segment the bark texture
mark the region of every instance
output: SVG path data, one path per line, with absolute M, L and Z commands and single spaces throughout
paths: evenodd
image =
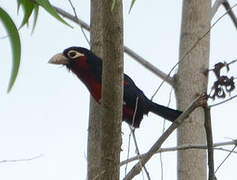
M 90 98 L 90 111 L 89 120 L 88 137 L 87 158 L 87 179 L 89 180 L 96 179 L 100 179 L 103 172 L 101 168 L 101 127 L 101 121 L 102 117 L 101 106 L 94 100 L 92 96 Z M 97 56 L 102 57 L 103 55 L 103 48 L 102 27 L 102 23 L 100 23 L 101 15 L 100 13 L 103 9 L 103 7 L 95 4 L 96 2 L 92 0 L 91 3 L 91 28 L 90 37 L 91 49 Z
M 89 119 L 88 132 L 87 159 L 87 179 L 89 180 L 96 179 L 96 178 L 101 176 L 101 172 L 102 172 L 100 167 L 101 157 L 98 155 L 101 154 L 101 140 L 100 142 L 101 136 L 101 106 L 94 100 L 92 96 L 90 98 L 90 112 Z
M 94 108 L 98 108 L 96 104 L 91 103 L 91 112 L 95 114 L 91 114 L 88 143 L 88 161 L 88 179 L 92 179 L 115 180 L 120 178 L 120 166 L 121 134 L 122 111 L 123 97 L 123 17 L 122 0 L 117 0 L 114 9 L 111 11 L 112 0 L 107 0 L 101 1 L 91 0 L 91 45 L 92 51 L 103 59 L 102 93 L 102 103 L 98 113 Z
M 209 34 L 197 44 L 197 45 L 186 57 L 180 64 L 176 78 L 176 91 L 178 108 L 182 110 L 189 105 L 196 96 L 201 93 L 206 91 L 207 87 L 208 77 L 204 75 L 204 71 L 208 68 L 209 62 L 209 55 L 210 37 Z M 207 32 L 210 27 L 211 13 L 211 0 L 184 0 L 183 5 L 182 22 L 180 44 L 180 57 L 181 59 L 188 50 L 199 40 L 201 36 Z M 195 149 L 191 150 L 178 151 L 178 180 L 203 180 L 207 178 L 207 169 L 206 150 L 200 150 Z M 191 144 L 206 144 L 206 135 L 204 127 L 204 112 L 202 108 L 198 108 L 192 113 L 182 126 L 178 128 L 178 145 Z

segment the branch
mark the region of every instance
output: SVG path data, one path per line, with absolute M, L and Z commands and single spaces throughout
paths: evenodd
M 74 15 L 76 18 L 77 20 L 78 18 L 75 7 L 74 6 L 72 2 L 70 1 L 72 0 L 68 0 L 70 5 L 71 6 L 74 13 Z M 83 33 L 84 37 L 86 40 L 89 46 L 90 46 L 90 42 L 86 35 L 86 34 L 82 26 L 80 25 L 82 33 Z
M 135 129 L 130 126 L 129 125 L 131 133 L 134 140 L 134 142 L 136 150 L 134 151 L 136 151 L 139 162 L 141 162 L 140 159 L 141 161 L 141 156 L 138 146 L 135 134 Z M 144 170 L 147 176 L 148 180 L 150 180 L 151 179 L 148 171 L 147 168 L 140 163 L 141 168 L 144 168 Z
M 128 54 L 127 55 L 131 56 L 133 58 L 142 65 L 148 69 L 159 77 L 166 82 L 172 86 L 174 86 L 174 82 L 173 78 L 168 75 L 157 68 L 146 60 L 137 54 L 132 50 L 129 48 L 125 46 L 124 47 L 124 52 Z
M 213 137 L 212 133 L 211 116 L 210 109 L 206 104 L 204 108 L 205 114 L 205 123 L 204 123 L 206 134 L 206 138 L 208 150 L 208 160 L 209 174 L 209 178 L 207 179 L 212 180 L 216 179 L 215 178 L 214 165 L 214 157 L 213 148 L 214 150 L 213 145 Z
M 202 104 L 203 104 L 204 100 L 206 103 L 206 95 L 202 94 L 201 96 L 197 97 L 185 111 L 178 117 L 175 121 L 162 135 L 151 148 L 144 156 L 141 160 L 141 161 L 136 164 L 125 177 L 124 180 L 130 180 L 138 174 L 140 173 L 141 169 L 142 169 L 140 163 L 143 166 L 148 162 L 155 153 L 159 150 L 161 146 L 164 142 L 169 136 L 178 126 L 182 124 L 185 118 L 196 108 Z
M 210 108 L 220 105 L 229 101 L 237 97 L 237 95 L 236 95 L 234 96 L 233 96 L 227 99 L 215 104 L 209 105 L 209 109 Z
M 215 15 L 217 11 L 221 5 L 225 0 L 216 0 L 214 4 L 211 9 L 211 17 L 212 19 Z
M 159 77 L 163 80 L 165 81 L 172 86 L 174 85 L 174 83 L 173 78 L 168 75 L 162 71 L 157 68 L 146 60 L 140 56 L 132 50 L 126 46 L 124 46 L 124 52 L 128 55 L 133 58 L 142 65 L 146 68 L 148 69 Z M 87 30 L 88 31 L 90 31 L 90 27 L 87 23 L 73 15 L 67 12 L 62 9 L 55 6 L 53 6 L 59 14 L 68 19 L 74 22 L 79 25 L 83 28 Z
M 64 17 L 72 21 L 81 26 L 88 31 L 90 31 L 90 27 L 87 23 L 82 20 L 81 20 L 78 18 L 77 18 L 73 15 L 58 7 L 52 5 L 52 7 L 54 7 L 57 12 Z
M 43 156 L 41 155 L 40 155 L 30 158 L 19 159 L 9 160 L 1 160 L 0 163 L 10 163 L 19 162 L 32 161 L 32 160 L 37 159 Z
M 156 153 L 166 152 L 170 152 L 182 150 L 195 149 L 207 149 L 207 145 L 203 144 L 195 144 L 193 145 L 183 145 L 174 147 L 164 148 L 160 148 Z M 218 148 L 218 147 L 223 146 L 236 145 L 237 143 L 237 139 L 235 140 L 224 142 L 217 143 L 213 144 L 213 148 L 216 150 L 219 150 L 229 152 L 233 152 L 230 150 L 222 148 Z M 138 156 L 135 156 L 131 158 L 123 161 L 120 164 L 120 166 L 122 166 L 128 163 L 133 161 L 138 160 Z M 147 154 L 142 154 L 141 153 L 140 158 L 142 158 Z M 237 153 L 237 152 L 234 151 L 234 153 Z
M 237 146 L 236 144 L 231 151 L 230 153 L 229 151 L 229 153 L 220 164 L 215 171 L 216 174 L 219 169 L 230 156 L 234 151 Z
M 136 100 L 135 109 L 133 116 L 132 125 L 130 126 L 129 124 L 130 131 L 132 135 L 134 142 L 136 150 L 135 150 L 139 159 L 139 163 L 140 161 L 140 152 L 138 146 L 138 145 L 135 134 L 135 128 L 133 128 L 134 123 L 137 111 L 137 107 L 139 98 L 137 96 Z M 150 176 L 148 171 L 144 165 L 144 169 L 148 179 L 150 180 Z M 143 167 L 141 163 L 140 166 L 141 164 L 141 168 Z
M 213 18 L 220 6 L 223 5 L 226 10 L 228 13 L 228 14 L 233 22 L 236 28 L 237 28 L 237 19 L 233 11 L 232 10 L 233 7 L 231 7 L 228 1 L 229 0 L 216 0 L 211 10 L 211 17 Z
M 235 26 L 237 29 L 237 19 L 233 11 L 232 10 L 232 9 L 228 1 L 226 0 L 224 0 L 223 5 L 226 10 L 227 11 Z

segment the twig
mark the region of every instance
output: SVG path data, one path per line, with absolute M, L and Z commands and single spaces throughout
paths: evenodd
M 214 4 L 211 9 L 211 17 L 212 19 L 215 15 L 217 11 L 224 1 L 225 0 L 216 0 Z
M 211 10 L 211 17 L 213 18 L 220 6 L 223 5 L 226 10 L 228 13 L 236 28 L 237 28 L 237 19 L 233 11 L 232 10 L 232 9 L 228 1 L 226 0 L 216 0 Z
M 174 82 L 173 78 L 168 75 L 160 70 L 156 67 L 150 63 L 142 57 L 129 48 L 125 46 L 124 47 L 124 52 L 126 53 L 133 58 L 142 65 L 148 69 L 159 77 L 172 86 L 174 86 Z
M 140 158 L 140 153 L 137 142 L 135 135 L 135 129 L 133 127 L 134 124 L 137 111 L 138 103 L 139 99 L 137 96 L 136 101 L 135 108 L 132 121 L 132 125 L 130 127 L 129 125 L 130 131 L 131 133 L 133 138 L 136 150 L 136 152 L 138 157 L 139 163 L 141 159 Z M 145 166 L 143 167 L 141 163 L 140 164 L 141 168 L 144 168 L 146 174 L 149 180 L 150 180 L 150 177 L 148 172 Z M 144 180 L 144 175 L 143 178 Z
M 90 42 L 87 36 L 86 35 L 86 34 L 81 24 L 79 24 L 79 25 L 84 36 L 89 46 L 90 46 Z M 68 0 L 70 4 L 71 8 L 72 7 L 74 14 L 74 15 L 76 18 L 77 20 L 78 18 L 75 7 L 74 6 L 72 2 L 70 1 L 72 0 Z
M 82 27 L 88 31 L 90 31 L 90 27 L 87 23 L 71 14 L 60 8 L 53 5 L 51 6 L 54 7 L 57 12 L 64 17 L 76 23 L 77 24 L 81 25 Z
M 129 125 L 130 129 L 134 142 L 135 146 L 138 159 L 139 163 L 141 168 L 144 168 L 144 170 L 146 174 L 148 179 L 150 180 L 150 176 L 148 171 L 145 166 L 144 164 L 144 167 L 141 163 L 141 156 L 138 146 L 137 141 L 135 135 L 135 129 L 134 129 L 130 126 Z M 144 180 L 144 175 L 143 178 Z
M 237 146 L 236 144 L 231 151 L 230 153 L 229 151 L 229 153 L 226 157 L 217 168 L 215 171 L 216 174 L 219 169 L 224 163 L 232 153 L 235 149 Z
M 237 95 L 233 96 L 227 99 L 215 104 L 209 105 L 209 108 L 212 108 L 216 106 L 220 105 L 229 101 L 237 97 Z
M 39 158 L 43 156 L 41 155 L 37 155 L 39 156 L 35 156 L 31 158 L 15 159 L 16 160 L 1 160 L 0 163 L 9 163 L 20 162 L 31 161 Z
M 195 144 L 197 145 L 193 144 L 195 145 L 183 145 L 174 147 L 166 148 L 160 148 L 156 153 L 166 152 L 170 152 L 183 150 L 194 149 L 207 149 L 207 145 L 201 144 Z M 218 147 L 223 146 L 227 146 L 231 145 L 236 144 L 237 139 L 232 141 L 223 142 L 219 143 L 215 143 L 213 146 L 214 150 L 219 150 L 229 152 L 233 152 L 230 150 L 222 148 L 218 148 Z M 139 157 L 135 156 L 131 158 L 123 161 L 120 164 L 120 166 L 122 166 L 128 163 L 139 159 L 137 158 Z M 147 154 L 145 153 L 146 154 L 141 154 L 140 157 L 142 158 Z M 234 151 L 233 153 L 237 153 L 237 152 Z
M 208 160 L 209 174 L 209 178 L 207 179 L 211 180 L 214 180 L 215 178 L 214 167 L 214 163 L 213 142 L 212 128 L 211 121 L 211 116 L 210 109 L 207 105 L 207 103 L 204 108 L 205 114 L 205 121 L 204 126 L 205 124 L 206 138 L 208 150 Z
M 172 124 L 162 135 L 155 143 L 150 149 L 144 156 L 141 160 L 141 162 L 138 162 L 130 171 L 124 179 L 125 180 L 130 180 L 138 174 L 139 174 L 141 170 L 140 163 L 144 166 L 158 150 L 164 142 L 175 129 L 180 125 L 181 125 L 185 118 L 196 108 L 201 105 L 205 100 L 206 103 L 206 97 L 203 93 L 202 95 L 196 98 L 190 105 Z
M 228 1 L 227 0 L 223 0 L 225 1 L 222 3 L 224 7 L 228 13 L 234 24 L 237 29 L 237 19 L 233 11 L 232 10 L 232 9 Z
M 132 128 L 134 125 L 135 119 L 137 111 L 138 104 L 139 98 L 140 97 L 136 97 L 135 109 L 134 112 L 132 122 Z
M 161 172 L 161 180 L 165 179 L 164 178 L 164 171 L 163 164 L 162 153 L 160 153 L 160 158 Z M 167 107 L 169 107 L 171 102 L 171 97 L 173 89 L 172 87 L 169 94 L 169 101 L 168 99 Z M 163 124 L 162 133 L 163 134 L 165 130 L 165 126 L 166 122 L 164 118 L 163 120 Z
M 130 149 L 131 136 L 131 132 L 130 131 L 128 142 L 128 148 L 127 155 L 127 159 L 129 159 Z M 127 173 L 128 162 L 127 161 L 125 168 L 125 177 Z
M 226 64 L 230 65 L 237 62 L 237 59 L 235 59 L 230 62 Z

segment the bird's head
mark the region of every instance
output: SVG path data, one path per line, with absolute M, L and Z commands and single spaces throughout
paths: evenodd
M 66 65 L 69 69 L 75 64 L 81 60 L 83 58 L 87 58 L 92 53 L 88 49 L 80 47 L 71 47 L 66 49 L 61 53 L 59 53 L 53 56 L 49 61 L 49 63 L 53 64 L 62 65 Z

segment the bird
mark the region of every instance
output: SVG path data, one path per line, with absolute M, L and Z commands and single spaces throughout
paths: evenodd
M 66 49 L 61 53 L 54 55 L 49 61 L 50 64 L 65 65 L 69 71 L 73 72 L 85 85 L 94 99 L 95 99 L 97 103 L 101 103 L 102 81 L 102 59 L 86 48 L 73 46 Z M 172 122 L 174 122 L 183 111 L 175 110 L 170 108 L 156 103 L 147 98 L 141 89 L 138 88 L 135 83 L 128 75 L 124 73 L 124 83 L 123 106 L 123 113 L 122 120 L 126 122 L 130 125 L 135 128 L 139 128 L 144 115 L 148 115 L 149 111 L 150 112 L 154 113 Z

